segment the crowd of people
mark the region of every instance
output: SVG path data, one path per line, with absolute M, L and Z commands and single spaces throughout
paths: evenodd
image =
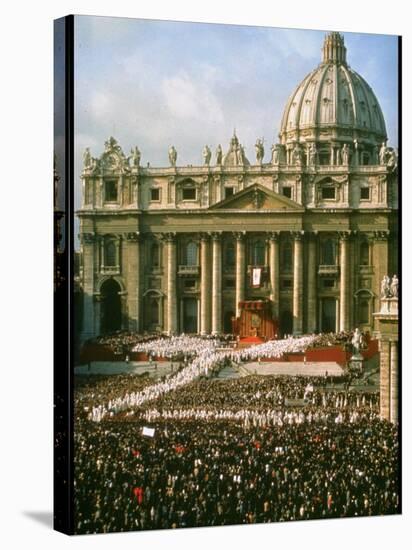
M 297 338 L 291 337 L 281 340 L 274 340 L 247 348 L 238 350 L 231 348 L 221 349 L 224 344 L 218 337 L 210 337 L 206 338 L 181 335 L 168 338 L 161 338 L 139 343 L 133 348 L 133 352 L 144 352 L 150 355 L 171 359 L 181 356 L 184 357 L 186 366 L 167 378 L 145 388 L 139 392 L 127 392 L 112 399 L 106 404 L 99 403 L 92 407 L 89 415 L 90 419 L 99 422 L 107 415 L 112 415 L 133 408 L 139 408 L 145 403 L 156 399 L 202 376 L 209 376 L 215 374 L 224 366 L 232 362 L 239 363 L 246 361 L 252 361 L 264 357 L 280 357 L 286 353 L 304 351 L 316 341 L 317 335 L 302 336 Z
M 153 437 L 142 436 L 143 422 L 109 422 L 80 424 L 75 431 L 75 527 L 77 533 L 86 533 L 253 523 L 397 513 L 398 509 L 397 433 L 395 426 L 359 412 L 360 417 L 356 423 L 315 422 L 310 424 L 294 423 L 273 426 L 251 425 L 246 428 L 226 419 L 203 422 L 193 418 L 181 419 L 173 418 L 158 420 L 151 424 L 154 431 Z
M 153 339 L 135 344 L 134 349 L 171 360 L 179 356 L 182 366 L 178 371 L 154 383 L 148 377 L 131 375 L 85 377 L 75 387 L 75 529 L 77 533 L 87 533 L 283 521 L 398 513 L 399 509 L 398 482 L 398 450 L 397 427 L 379 418 L 379 394 L 375 391 L 348 390 L 341 386 L 325 387 L 325 377 L 251 375 L 232 379 L 220 379 L 213 376 L 224 366 L 267 356 L 276 357 L 297 349 L 302 351 L 319 343 L 319 336 L 307 336 L 264 343 L 253 348 L 234 350 L 217 338 L 181 337 Z

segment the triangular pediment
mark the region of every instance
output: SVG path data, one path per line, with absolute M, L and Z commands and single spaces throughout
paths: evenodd
M 269 210 L 282 211 L 289 210 L 299 211 L 304 210 L 302 206 L 282 195 L 280 195 L 265 187 L 259 184 L 255 184 L 211 206 L 211 209 L 248 210 L 258 211 L 261 210 Z

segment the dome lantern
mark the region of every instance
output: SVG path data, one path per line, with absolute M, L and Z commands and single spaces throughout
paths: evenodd
M 329 63 L 331 62 L 336 63 L 346 63 L 346 48 L 344 44 L 344 38 L 340 33 L 336 32 L 331 32 L 325 36 L 323 47 L 323 63 Z

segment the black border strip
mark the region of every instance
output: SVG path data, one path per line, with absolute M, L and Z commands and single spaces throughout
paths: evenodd
M 399 321 L 398 328 L 398 439 L 399 447 L 398 456 L 399 476 L 398 480 L 399 502 L 399 507 L 398 512 L 402 514 L 403 495 L 402 486 L 403 473 L 402 450 L 402 432 L 403 428 L 402 415 L 402 392 L 403 388 L 402 381 L 402 372 L 403 368 L 402 355 L 402 285 L 403 278 L 402 267 L 402 186 L 403 182 L 402 163 L 403 158 L 402 139 L 402 56 L 402 36 L 398 36 L 398 154 L 398 228 L 398 264 L 397 268 L 401 276 L 401 287 L 399 291 L 398 308 L 398 317 Z
M 73 336 L 73 258 L 74 247 L 73 230 L 74 148 L 74 16 L 71 15 L 54 21 L 55 59 L 55 80 L 54 115 L 54 147 L 58 165 L 62 170 L 57 181 L 57 202 L 55 196 L 54 223 L 54 263 L 55 267 L 54 280 L 54 407 L 54 529 L 67 534 L 74 534 L 73 503 L 73 358 L 72 354 Z

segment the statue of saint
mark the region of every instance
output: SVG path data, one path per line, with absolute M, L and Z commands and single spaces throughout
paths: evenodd
M 383 142 L 380 149 L 379 154 L 379 159 L 380 165 L 384 165 L 386 162 L 387 152 L 387 148 L 385 142 Z
M 335 164 L 337 165 L 341 165 L 342 163 L 342 152 L 340 147 L 339 146 L 336 150 Z
M 361 334 L 359 328 L 356 328 L 353 335 L 351 342 L 354 350 L 354 355 L 359 355 L 361 346 L 362 335 Z
M 399 281 L 396 274 L 394 275 L 393 275 L 390 287 L 390 290 L 393 298 L 398 298 L 398 291 Z
M 342 158 L 342 164 L 347 166 L 349 163 L 349 147 L 347 143 L 345 143 L 342 148 L 341 154 Z
M 312 166 L 317 164 L 317 148 L 315 143 L 311 143 L 309 147 L 309 165 L 311 165 Z
M 280 146 L 279 144 L 275 144 L 271 146 L 272 157 L 272 161 L 271 159 L 272 165 L 278 165 L 280 160 Z
M 257 139 L 255 146 L 256 158 L 257 164 L 262 164 L 262 162 L 264 155 L 264 151 L 263 140 L 261 139 Z
M 394 170 L 397 168 L 397 157 L 396 153 L 394 149 L 390 149 L 387 153 L 387 165 L 388 169 L 393 171 Z
M 131 149 L 131 156 L 132 166 L 137 167 L 140 165 L 141 154 L 137 146 L 135 146 L 135 147 Z
M 294 164 L 298 166 L 301 166 L 302 164 L 303 156 L 301 147 L 299 143 L 296 143 L 292 153 L 293 157 Z
M 211 151 L 208 145 L 205 145 L 205 146 L 203 150 L 203 156 L 205 166 L 210 164 L 211 155 Z
M 389 276 L 385 275 L 382 280 L 381 285 L 381 298 L 389 298 L 391 294 L 391 282 Z
M 168 153 L 170 165 L 172 166 L 176 166 L 177 156 L 177 152 L 174 146 L 172 145 L 169 149 Z
M 221 165 L 222 163 L 222 148 L 220 144 L 217 146 L 216 153 L 216 165 Z
M 89 147 L 87 147 L 84 152 L 83 158 L 84 168 L 89 168 L 91 165 L 91 160 L 92 160 Z

